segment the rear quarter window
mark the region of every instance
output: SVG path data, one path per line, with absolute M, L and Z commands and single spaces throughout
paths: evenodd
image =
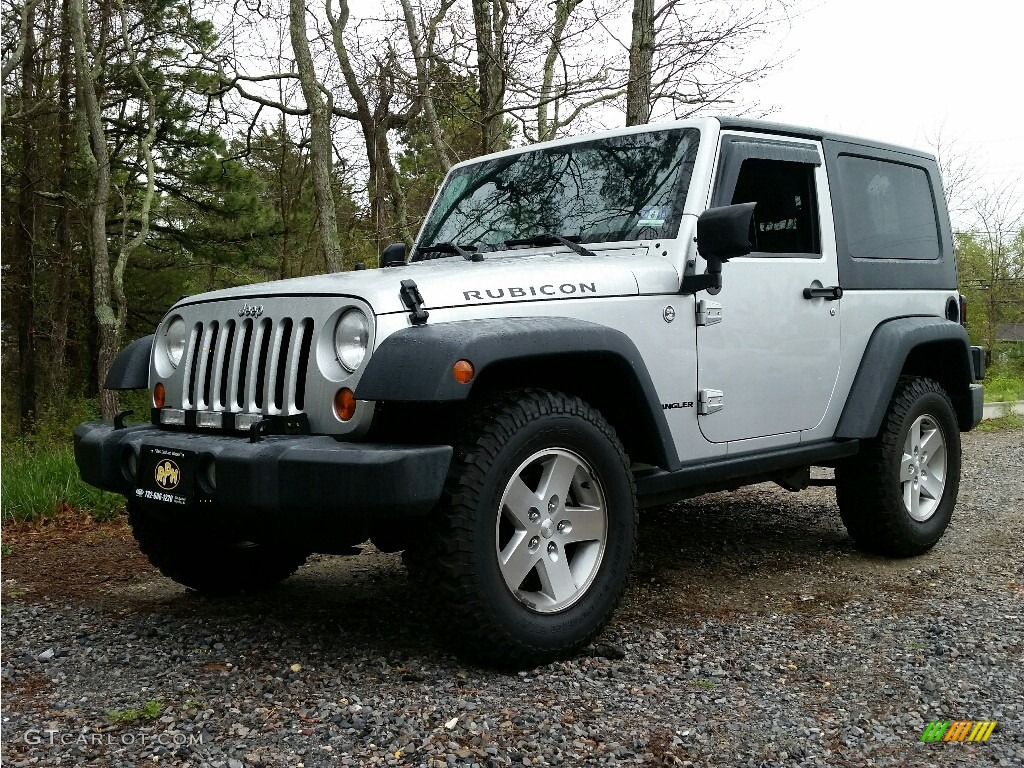
M 855 259 L 890 260 L 934 260 L 940 257 L 939 225 L 932 186 L 927 172 L 920 167 L 853 155 L 840 155 L 838 159 L 840 174 L 840 189 L 849 253 Z

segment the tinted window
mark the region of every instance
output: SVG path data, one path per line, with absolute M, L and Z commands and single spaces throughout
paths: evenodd
M 845 155 L 839 156 L 840 188 L 848 246 L 852 257 L 862 259 L 937 259 L 940 254 L 938 227 L 932 190 L 927 172 L 921 168 L 874 159 Z
M 745 159 L 741 166 L 731 204 L 755 202 L 755 251 L 760 253 L 801 254 L 820 254 L 820 242 L 818 234 L 817 207 L 814 182 L 814 166 L 804 163 L 759 159 Z
M 699 132 L 694 129 L 678 129 L 620 136 L 560 146 L 489 160 L 452 171 L 422 232 L 420 243 L 451 242 L 485 248 L 501 246 L 505 240 L 525 238 L 542 233 L 579 237 L 583 243 L 674 237 L 677 232 L 699 140 Z

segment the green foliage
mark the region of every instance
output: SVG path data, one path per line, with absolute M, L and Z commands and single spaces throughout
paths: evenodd
M 2 515 L 4 521 L 36 521 L 56 515 L 64 506 L 86 511 L 99 521 L 111 519 L 123 511 L 124 499 L 120 496 L 101 491 L 80 481 L 71 446 L 34 446 L 21 442 L 4 441 L 2 449 L 2 472 L 0 476 Z
M 1012 414 L 1002 417 L 984 420 L 978 425 L 977 429 L 985 432 L 998 431 L 1010 429 L 1024 429 L 1024 417 L 1015 414 Z
M 1024 401 L 1024 376 L 1007 367 L 992 368 L 986 372 L 986 377 L 983 383 L 986 402 L 1009 402 Z
M 4 521 L 37 521 L 51 517 L 66 507 L 86 512 L 99 521 L 111 519 L 124 511 L 124 500 L 121 496 L 101 491 L 81 481 L 73 456 L 72 432 L 79 423 L 99 419 L 99 406 L 96 400 L 79 396 L 48 405 L 39 413 L 34 433 L 14 439 L 5 439 L 2 444 L 2 470 L 0 474 L 2 517 Z M 149 393 L 145 391 L 122 393 L 122 409 L 132 409 L 136 415 L 128 419 L 129 423 L 146 419 L 149 412 Z M 5 423 L 4 433 L 10 434 L 10 427 Z
M 1009 237 L 1000 232 L 957 233 L 956 238 L 956 251 L 960 290 L 968 300 L 968 332 L 972 343 L 982 345 L 992 352 L 992 359 L 998 362 L 1000 349 L 999 336 L 999 325 L 1024 322 L 1024 228 Z
M 111 710 L 107 712 L 107 716 L 112 722 L 120 724 L 130 724 L 139 721 L 151 721 L 156 719 L 163 713 L 163 707 L 158 700 L 149 700 L 140 708 L 127 708 L 123 710 Z

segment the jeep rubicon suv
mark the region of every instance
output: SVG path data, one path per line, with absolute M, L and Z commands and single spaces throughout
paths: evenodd
M 401 551 L 417 581 L 428 580 L 466 653 L 496 664 L 526 666 L 579 651 L 601 630 L 622 595 L 635 546 L 639 508 L 772 479 L 793 491 L 808 487 L 811 466 L 833 467 L 839 513 L 856 545 L 897 558 L 924 553 L 943 536 L 958 497 L 962 433 L 982 417 L 981 349 L 970 347 L 963 326 L 950 227 L 935 159 L 916 151 L 808 129 L 739 119 L 709 118 L 631 128 L 515 149 L 461 163 L 449 171 L 410 254 L 400 245 L 384 250 L 383 267 L 215 291 L 178 301 L 151 335 L 128 346 L 110 369 L 108 389 L 148 389 L 153 399 L 150 424 L 86 423 L 75 430 L 75 456 L 84 481 L 126 495 L 131 525 L 142 549 L 164 574 L 195 590 L 222 594 L 264 588 L 290 575 L 311 552 L 354 554 L 367 538 L 383 551 Z

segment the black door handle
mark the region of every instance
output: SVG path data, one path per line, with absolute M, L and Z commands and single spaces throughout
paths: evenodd
M 829 301 L 841 299 L 843 295 L 843 289 L 839 286 L 833 286 L 831 287 L 807 287 L 803 289 L 803 298 L 808 299 L 822 298 Z

